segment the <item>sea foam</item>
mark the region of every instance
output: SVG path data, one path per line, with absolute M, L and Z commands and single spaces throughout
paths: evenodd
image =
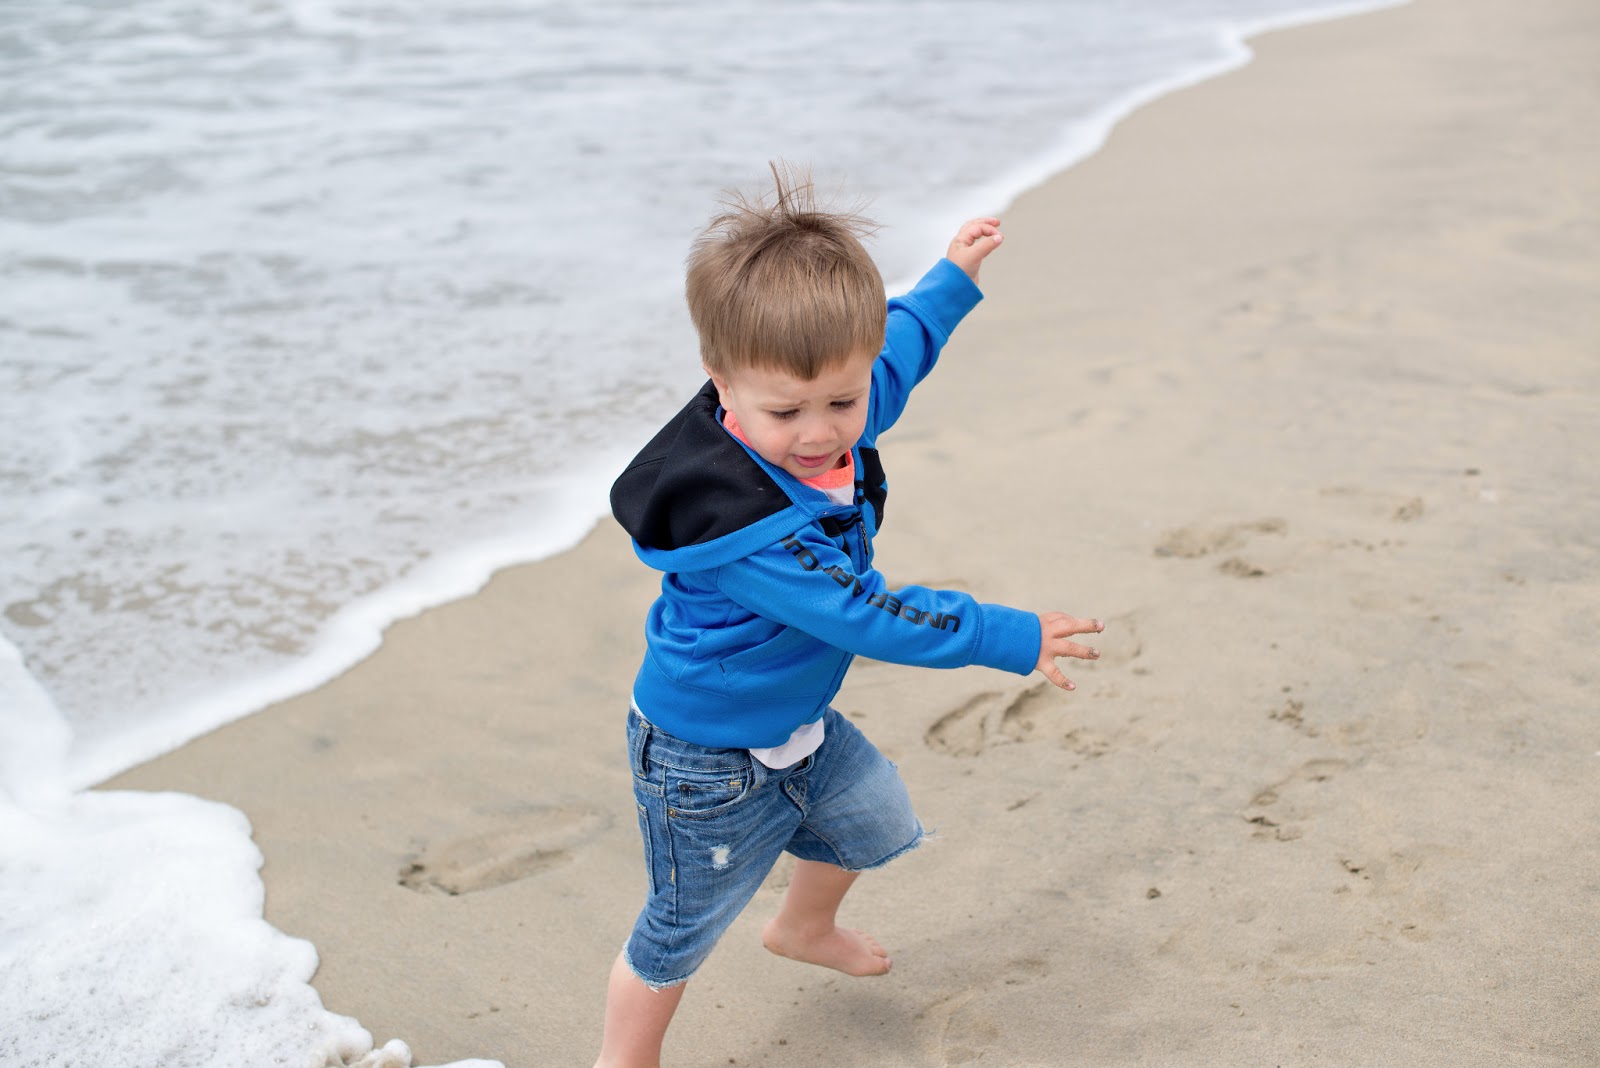
M 178 793 L 70 792 L 63 768 L 70 732 L 42 689 L 28 676 L 13 645 L 0 641 L 0 840 L 0 1064 L 10 1068 L 60 1068 L 87 1063 L 157 1068 L 227 1064 L 407 1068 L 411 1051 L 398 1039 L 375 1049 L 371 1035 L 353 1019 L 326 1011 L 310 984 L 318 959 L 311 943 L 281 933 L 262 920 L 264 889 L 258 874 L 262 859 L 245 816 L 233 807 Z M 457 1068 L 492 1068 L 499 1061 L 457 1061 Z
M 54 1068 L 85 1064 L 171 1068 L 223 1064 L 402 1068 L 410 1064 L 410 1050 L 397 1040 L 375 1050 L 371 1035 L 354 1020 L 325 1010 L 310 983 L 318 961 L 312 944 L 280 933 L 262 920 L 263 888 L 257 873 L 262 863 L 243 814 L 228 806 L 181 794 L 86 792 L 40 807 L 0 806 L 0 1063 L 12 1068 Z M 485 1068 L 499 1062 L 465 1061 L 457 1064 Z

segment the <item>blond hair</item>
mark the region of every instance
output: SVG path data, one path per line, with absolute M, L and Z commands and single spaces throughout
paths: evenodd
M 828 212 L 817 209 L 811 176 L 781 161 L 770 164 L 775 182 L 775 201 L 729 192 L 722 203 L 726 210 L 715 216 L 697 238 L 687 259 L 686 300 L 700 338 L 702 359 L 707 368 L 719 376 L 747 366 L 783 371 L 807 382 L 864 349 L 876 354 L 883 344 L 886 314 L 883 280 L 860 240 L 876 228 L 856 212 Z

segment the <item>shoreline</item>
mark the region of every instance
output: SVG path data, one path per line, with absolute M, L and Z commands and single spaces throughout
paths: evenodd
M 668 1056 L 764 1063 L 943 1063 L 979 1053 L 1011 1063 L 1132 1063 L 1140 1058 L 1392 1057 L 1416 1063 L 1551 1063 L 1596 1052 L 1576 1021 L 1600 939 L 1574 902 L 1595 846 L 1488 811 L 1460 824 L 1457 796 L 1570 815 L 1574 828 L 1599 816 L 1584 738 L 1583 656 L 1595 585 L 1581 501 L 1563 518 L 1543 512 L 1600 432 L 1579 422 L 1595 385 L 1581 296 L 1597 279 L 1580 196 L 1595 185 L 1580 82 L 1530 130 L 1511 124 L 1534 81 L 1572 76 L 1578 46 L 1538 20 L 1596 30 L 1575 2 L 1524 13 L 1483 0 L 1450 11 L 1421 3 L 1269 34 L 1249 64 L 1138 109 L 1086 160 L 1017 199 L 979 307 L 884 448 L 897 503 L 880 543 L 880 564 L 895 581 L 956 584 L 986 599 L 1109 616 L 1105 662 L 1083 672 L 1075 700 L 1049 703 L 1030 679 L 859 664 L 839 700 L 902 767 L 925 818 L 946 836 L 851 902 L 854 918 L 898 946 L 894 984 L 871 988 L 766 958 L 746 935 L 776 898 L 764 889 L 694 986 Z M 242 808 L 266 857 L 267 919 L 322 953 L 315 986 L 330 1009 L 407 1040 L 422 1060 L 499 1056 L 509 1067 L 592 1057 L 606 968 L 637 907 L 638 849 L 614 744 L 656 582 L 606 520 L 571 551 L 499 572 L 480 593 L 393 624 L 374 655 L 316 690 L 228 725 L 106 783 L 109 789 L 180 789 Z M 1494 887 L 1539 857 L 1547 881 L 1510 909 Z M 1569 198 L 1548 204 L 1550 181 L 1505 159 L 1507 143 L 1538 153 Z M 1480 17 L 1525 47 L 1501 54 L 1476 41 Z M 1539 942 L 1549 916 L 1571 917 L 1564 949 Z M 1485 89 L 1458 84 L 1449 63 L 1496 72 Z M 1533 961 L 1499 959 L 1499 938 L 1526 938 Z M 1485 297 L 1525 297 L 1497 319 Z M 1516 1021 L 1468 972 L 1517 1004 Z M 970 505 L 994 496 L 1008 503 L 1003 517 Z
M 490 539 L 441 550 L 401 578 L 344 606 L 326 621 L 318 637 L 302 656 L 264 673 L 242 677 L 232 683 L 179 701 L 174 712 L 158 721 L 136 724 L 112 738 L 98 739 L 64 754 L 66 787 L 73 790 L 88 789 L 216 729 L 318 688 L 364 661 L 381 645 L 384 632 L 395 623 L 479 592 L 501 570 L 551 559 L 569 551 L 600 523 L 609 521 L 609 510 L 586 485 L 559 486 L 554 496 L 581 502 L 555 520 L 527 529 L 507 525 L 505 532 Z M 1388 10 L 1413 0 L 1351 0 L 1307 8 L 1300 12 L 1226 24 L 1217 31 L 1220 56 L 1118 96 L 1073 125 L 1076 129 L 1057 146 L 994 182 L 950 198 L 968 208 L 967 214 L 1003 212 L 1017 200 L 1101 151 L 1114 130 L 1132 114 L 1164 98 L 1244 68 L 1255 56 L 1249 41 L 1265 35 Z M 631 450 L 611 459 L 594 458 L 583 467 L 600 472 L 625 462 Z M 890 293 L 907 291 L 918 278 L 914 275 L 889 286 Z

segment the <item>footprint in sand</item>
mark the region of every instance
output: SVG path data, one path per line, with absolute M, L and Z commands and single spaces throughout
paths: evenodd
M 1100 757 L 1112 749 L 1116 739 L 1089 728 L 1080 726 L 1063 729 L 1062 710 L 1054 699 L 1053 688 L 1048 682 L 1041 682 L 1021 692 L 1000 713 L 996 726 L 997 733 L 1003 738 L 1013 742 L 1025 742 L 1051 737 L 1057 738 L 1061 747 L 1084 757 Z
M 1282 723 L 1311 738 L 1319 737 L 1322 729 L 1314 724 L 1307 722 L 1305 714 L 1306 701 L 1288 696 L 1280 706 L 1268 712 L 1268 719 Z M 1284 693 L 1290 692 L 1290 688 L 1285 686 Z
M 1287 534 L 1287 521 L 1273 517 L 1210 528 L 1186 527 L 1165 532 L 1153 551 L 1158 556 L 1190 559 L 1242 548 L 1257 535 L 1274 534 L 1281 536 Z M 1238 555 L 1231 555 L 1216 566 L 1217 570 L 1226 575 L 1239 578 L 1261 578 L 1270 573 L 1267 569 Z
M 1438 669 L 1428 664 L 1413 663 L 1389 671 L 1360 704 L 1353 706 L 1335 703 L 1319 708 L 1315 719 L 1309 713 L 1306 698 L 1293 694 L 1293 687 L 1283 686 L 1284 702 L 1267 712 L 1267 717 L 1311 738 L 1326 737 L 1342 747 L 1366 754 L 1397 750 L 1416 745 L 1428 737 L 1432 726 L 1428 695 L 1439 691 Z M 1383 602 L 1395 614 L 1394 602 Z M 1365 600 L 1356 600 L 1359 607 Z
M 1049 682 L 1040 681 L 1015 691 L 983 691 L 943 714 L 925 731 L 924 742 L 935 751 L 958 757 L 975 757 L 994 745 L 1057 739 L 1061 747 L 1090 758 L 1107 753 L 1126 731 L 1110 737 L 1085 726 L 1069 727 L 1059 694 Z M 1124 668 L 1142 655 L 1143 645 L 1132 616 L 1107 619 L 1108 641 L 1095 641 L 1103 656 L 1093 662 L 1073 662 L 1066 670 L 1081 683 L 1089 672 Z
M 1285 778 L 1258 791 L 1243 814 L 1244 821 L 1256 827 L 1252 837 L 1289 841 L 1303 837 L 1303 830 L 1299 822 L 1309 814 L 1301 799 L 1308 788 L 1328 781 L 1351 766 L 1349 762 L 1338 758 L 1317 758 L 1306 762 Z
M 1041 958 L 1026 957 L 1007 962 L 997 973 L 983 978 L 977 983 L 942 998 L 917 1015 L 931 1025 L 931 1050 L 943 1065 L 959 1065 L 979 1060 L 992 1051 L 993 1043 L 1003 1036 L 1005 1019 L 1004 1004 L 996 1005 L 991 994 L 996 993 L 1004 999 L 1003 988 L 1034 982 L 1051 974 L 1049 964 Z
M 1227 550 L 1241 548 L 1257 535 L 1272 534 L 1281 536 L 1287 534 L 1287 521 L 1281 518 L 1272 517 L 1226 525 L 1221 527 L 1185 527 L 1165 532 L 1153 551 L 1158 556 L 1191 559 Z
M 924 742 L 935 751 L 958 757 L 973 757 L 984 751 L 988 744 L 985 722 L 994 703 L 1002 697 L 998 692 L 987 691 L 974 696 L 937 719 L 924 734 Z
M 1059 709 L 1053 710 L 1043 707 L 1050 702 L 1049 682 L 1040 682 L 1017 694 L 1001 711 L 995 726 L 1000 735 L 1014 742 L 1029 741 L 1040 735 L 1041 731 L 1052 725 L 1050 712 L 1055 711 L 1055 720 L 1059 722 Z
M 1127 728 L 1108 734 L 1088 726 L 1072 725 L 1052 684 L 1041 681 L 1009 696 L 993 692 L 980 693 L 939 719 L 925 732 L 924 741 L 933 751 L 956 757 L 973 758 L 998 745 L 1055 740 L 1060 747 L 1087 759 L 1102 756 L 1114 749 L 1129 733 Z
M 1318 494 L 1324 498 L 1342 499 L 1354 503 L 1373 518 L 1386 518 L 1394 522 L 1411 523 L 1421 519 L 1426 514 L 1426 504 L 1423 498 L 1416 496 L 1405 496 L 1348 485 L 1338 485 L 1321 488 Z
M 939 718 L 925 733 L 924 742 L 935 751 L 958 757 L 976 757 L 993 746 L 1039 740 L 1048 736 L 1053 726 L 1059 732 L 1062 714 L 1060 702 L 1054 699 L 1050 682 L 1039 682 L 1023 689 L 1006 694 L 990 691 L 978 694 Z
M 611 818 L 600 810 L 578 805 L 556 806 L 533 805 L 484 821 L 494 825 L 470 836 L 429 844 L 403 867 L 399 874 L 399 884 L 420 892 L 458 895 L 490 889 L 566 864 L 573 859 L 573 851 L 609 827 Z

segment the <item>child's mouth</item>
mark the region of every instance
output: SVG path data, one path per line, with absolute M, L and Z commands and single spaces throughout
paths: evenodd
M 822 467 L 832 458 L 828 453 L 816 456 L 795 456 L 796 461 L 802 466 L 808 468 L 815 468 Z

